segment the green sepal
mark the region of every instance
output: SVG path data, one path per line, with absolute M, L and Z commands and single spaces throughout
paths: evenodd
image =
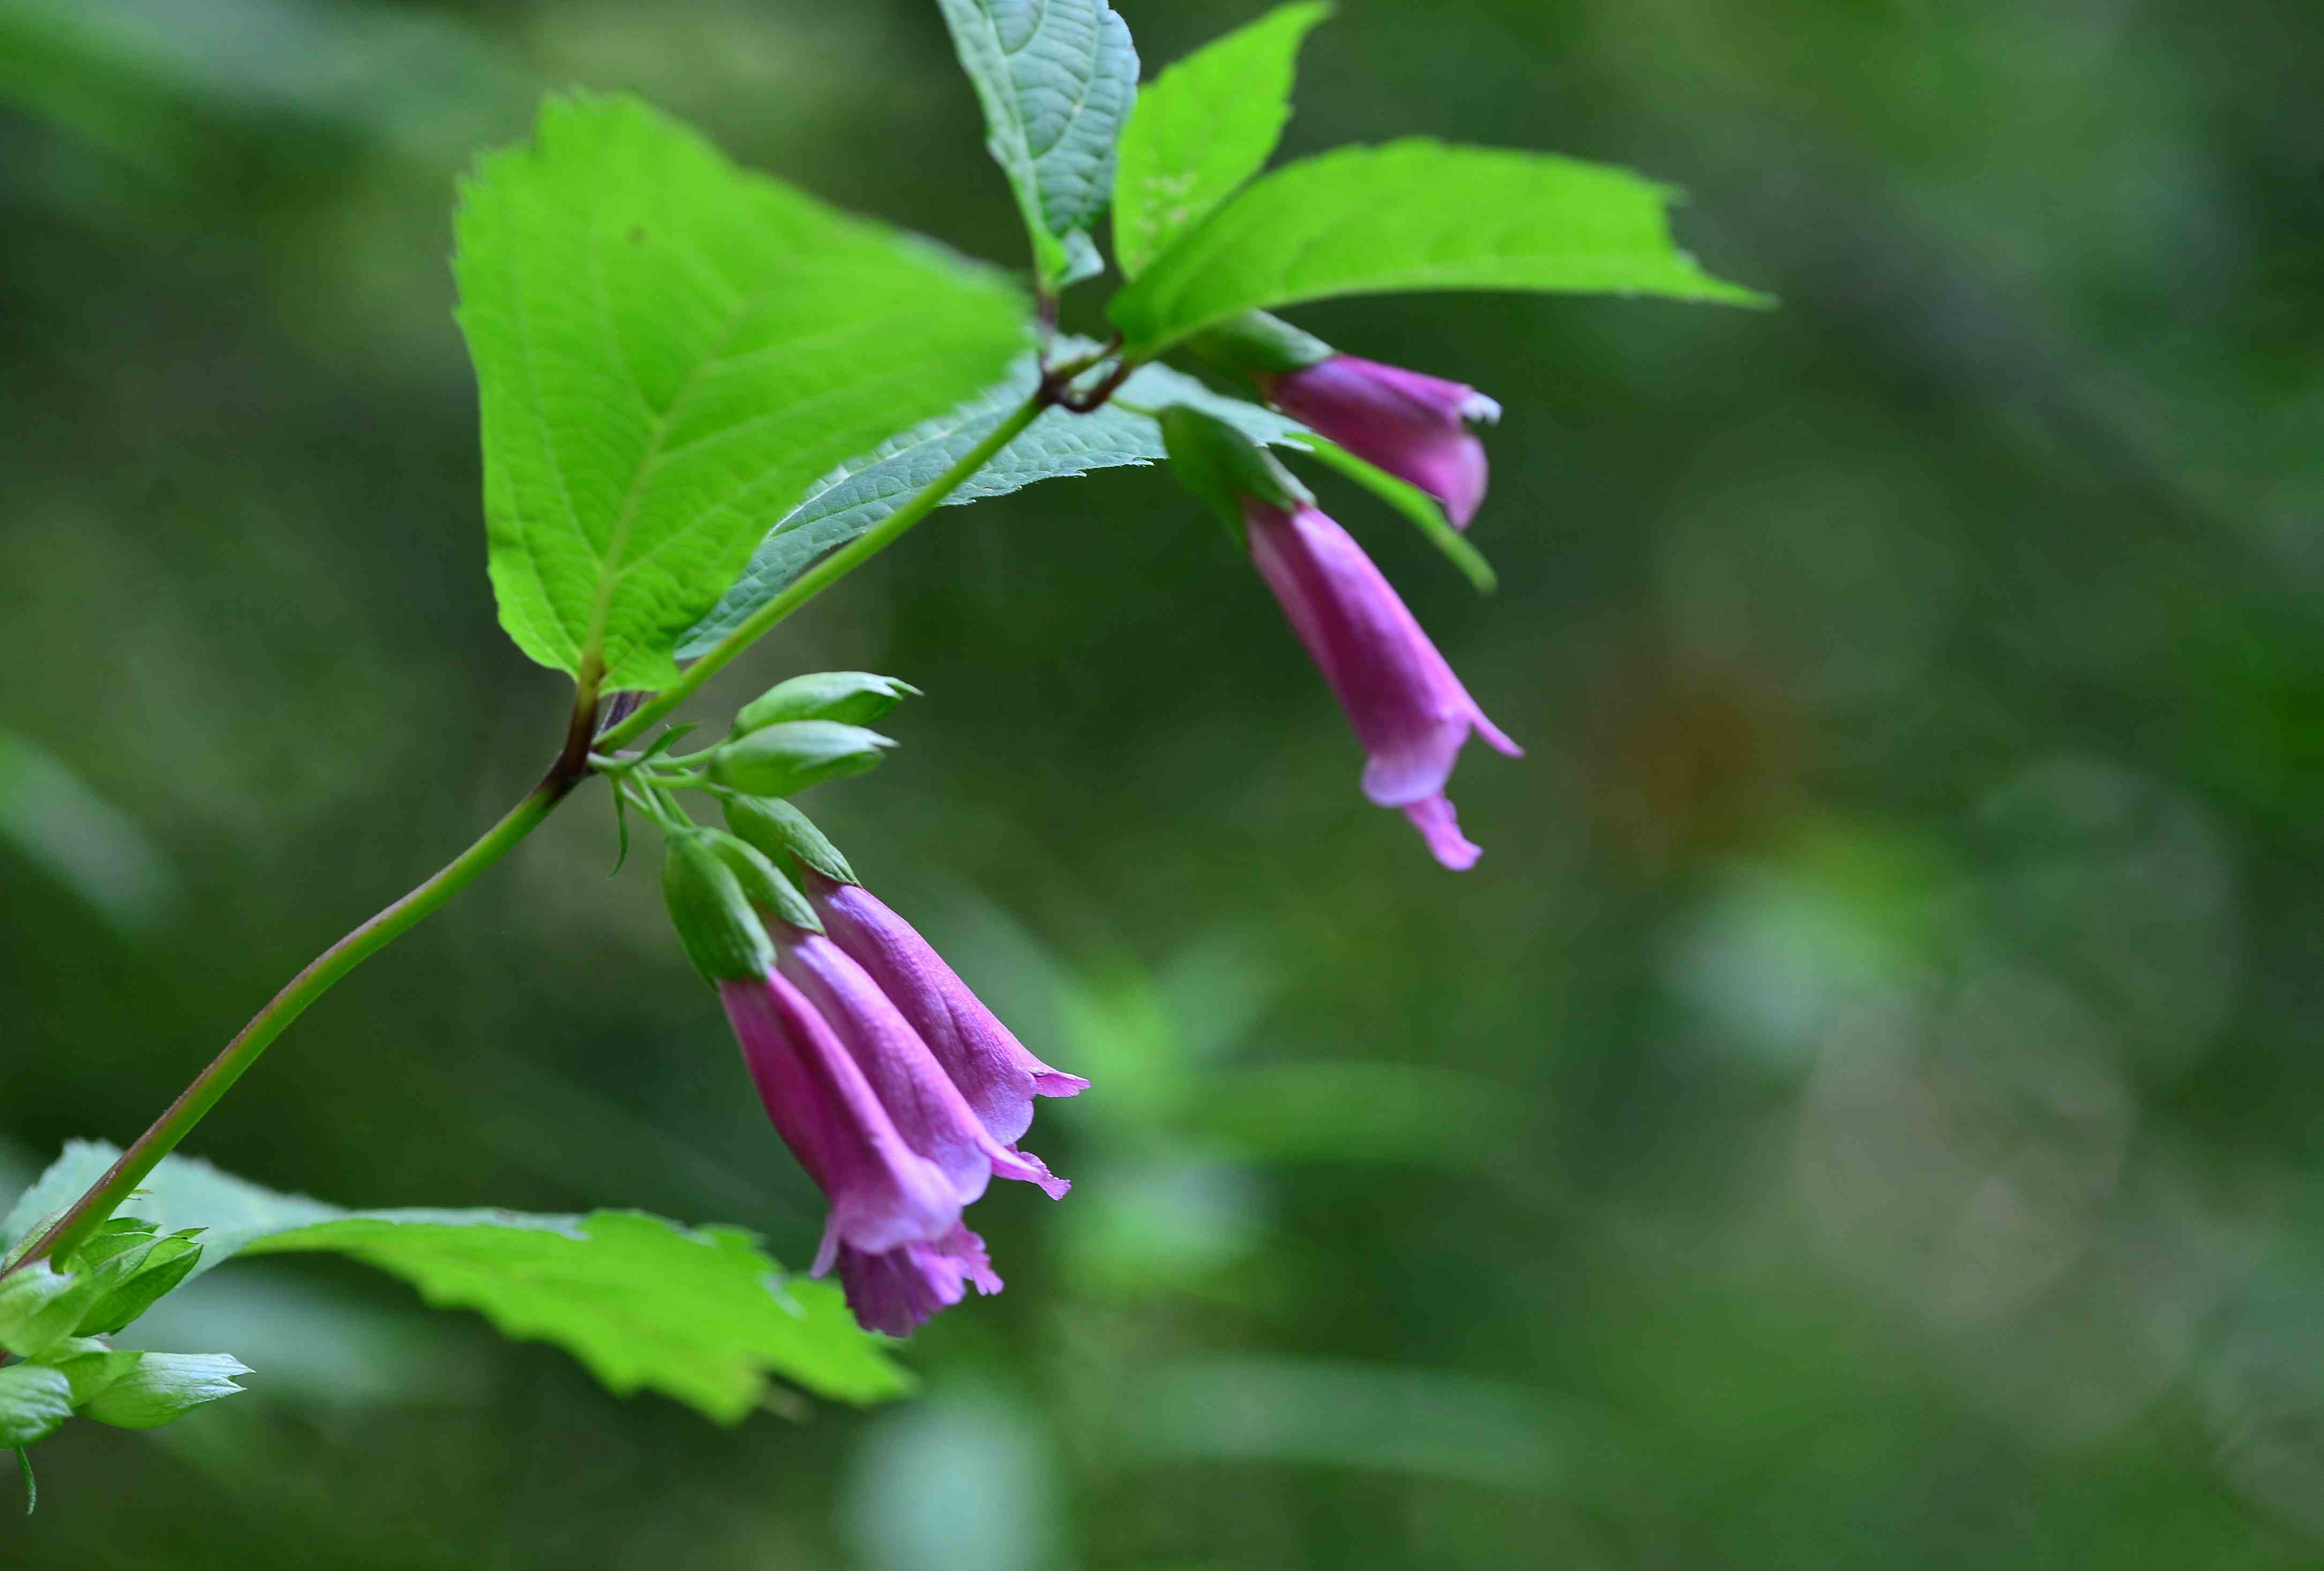
M 117 1428 L 143 1429 L 166 1425 L 192 1409 L 242 1392 L 235 1378 L 253 1372 L 231 1355 L 145 1353 L 136 1365 L 79 1409 L 80 1416 Z
M 115 1283 L 79 1320 L 75 1334 L 83 1337 L 109 1335 L 126 1328 L 193 1272 L 201 1258 L 202 1246 L 193 1239 L 202 1229 L 189 1228 L 138 1246 L 103 1263 L 96 1269 Z M 85 1258 L 84 1250 L 75 1259 Z
M 1186 346 L 1205 362 L 1222 370 L 1246 375 L 1281 375 L 1305 370 L 1338 354 L 1331 345 L 1263 310 L 1249 310 L 1192 338 Z
M 0 1368 L 0 1448 L 15 1449 L 29 1446 L 56 1430 L 74 1411 L 69 1379 L 59 1370 L 26 1364 Z
M 115 1349 L 95 1337 L 71 1337 L 64 1340 L 31 1363 L 62 1373 L 70 1384 L 70 1401 L 78 1409 L 127 1374 L 145 1355 L 135 1349 Z
M 794 804 L 779 798 L 729 796 L 724 801 L 725 818 L 734 833 L 773 858 L 788 856 L 825 877 L 843 884 L 860 885 L 861 881 L 838 849 Z
M 761 911 L 770 913 L 792 927 L 819 933 L 824 931 L 819 918 L 802 893 L 767 855 L 743 839 L 730 833 L 706 829 L 700 831 L 706 842 L 734 875 L 745 896 Z
M 696 970 L 712 982 L 761 978 L 774 965 L 774 948 L 735 875 L 708 837 L 709 831 L 697 831 L 672 835 L 668 843 L 663 878 L 665 896 L 674 925 Z
M 890 739 L 857 726 L 827 721 L 792 721 L 769 725 L 721 745 L 710 757 L 710 777 L 723 786 L 754 795 L 784 797 L 824 782 L 859 775 L 877 766 L 882 751 L 896 745 Z
M 1183 404 L 1162 410 L 1159 418 L 1171 465 L 1181 483 L 1213 508 L 1239 539 L 1244 526 L 1242 501 L 1247 498 L 1287 512 L 1314 503 L 1313 494 L 1263 447 L 1224 421 Z
M 898 679 L 870 673 L 840 671 L 803 674 L 778 684 L 738 712 L 733 730 L 738 737 L 779 722 L 810 720 L 830 721 L 853 725 L 864 725 L 893 710 L 907 697 L 921 696 L 919 689 Z

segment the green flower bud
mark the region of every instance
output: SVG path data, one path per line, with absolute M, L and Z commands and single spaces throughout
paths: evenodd
M 857 885 L 861 882 L 841 852 L 796 806 L 782 799 L 732 796 L 724 800 L 725 818 L 732 831 L 771 858 L 791 857 L 816 872 L 842 884 Z
M 1306 369 L 1335 355 L 1333 346 L 1268 313 L 1252 309 L 1193 337 L 1187 345 L 1205 361 L 1231 372 L 1282 375 Z
M 881 751 L 895 745 L 891 740 L 860 727 L 826 721 L 792 721 L 769 725 L 724 743 L 712 753 L 708 767 L 711 778 L 721 786 L 755 796 L 785 797 L 820 783 L 863 773 L 878 764 Z
M 738 712 L 733 733 L 740 736 L 779 722 L 808 720 L 830 721 L 853 725 L 864 725 L 894 709 L 907 696 L 920 696 L 919 690 L 897 679 L 864 672 L 823 672 L 798 675 L 779 684 Z
M 704 830 L 704 840 L 733 874 L 746 898 L 760 911 L 771 914 L 795 928 L 822 932 L 822 923 L 802 893 L 766 854 L 739 837 L 723 831 Z
M 1210 505 L 1239 537 L 1244 526 L 1243 505 L 1245 498 L 1287 513 L 1314 503 L 1313 495 L 1270 453 L 1223 420 L 1182 404 L 1165 409 L 1159 418 L 1170 462 L 1178 479 L 1199 498 Z
M 704 831 L 674 834 L 668 844 L 663 879 L 665 896 L 674 925 L 696 969 L 711 983 L 762 977 L 774 962 L 774 949 L 737 877 Z

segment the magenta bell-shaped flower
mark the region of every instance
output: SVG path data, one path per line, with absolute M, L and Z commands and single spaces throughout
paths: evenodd
M 945 1236 L 931 1242 L 914 1242 L 886 1253 L 870 1254 L 842 1247 L 837 1264 L 848 1303 L 862 1326 L 899 1337 L 906 1336 L 943 1309 L 961 1301 L 969 1284 L 986 1295 L 1000 1293 L 1004 1284 L 992 1270 L 982 1239 L 957 1222 Z
M 811 1274 L 822 1277 L 837 1265 L 851 1309 L 866 1328 L 901 1337 L 964 1296 L 969 1284 L 989 1294 L 1001 1290 L 980 1240 L 962 1225 L 959 1188 L 936 1163 L 910 1148 L 854 1059 L 798 988 L 772 970 L 760 978 L 721 979 L 716 985 L 752 1079 L 776 1129 L 832 1206 Z
M 780 971 L 803 991 L 846 1048 L 908 1147 L 937 1166 L 964 1206 L 979 1199 L 993 1175 L 1036 1183 L 1054 1199 L 1063 1197 L 1071 1184 L 1051 1173 L 1039 1158 L 1003 1143 L 991 1134 L 921 1037 L 870 974 L 828 937 L 781 924 L 778 936 Z
M 857 963 L 923 1040 L 992 1139 L 1012 1147 L 1031 1125 L 1035 1097 L 1072 1097 L 1089 1088 L 1089 1080 L 1052 1069 L 1030 1053 L 914 928 L 867 889 L 808 870 L 806 890 L 833 943 Z
M 1481 851 L 1462 834 L 1444 788 L 1471 730 L 1505 755 L 1519 756 L 1522 750 L 1484 715 L 1385 577 L 1343 529 L 1310 503 L 1278 508 L 1245 494 L 1240 501 L 1252 560 L 1339 700 L 1370 757 L 1361 785 L 1370 801 L 1405 811 L 1441 864 L 1456 871 L 1472 867 Z
M 1254 372 L 1253 380 L 1264 396 L 1278 409 L 1362 459 L 1410 482 L 1438 500 L 1454 526 L 1466 528 L 1482 502 L 1488 485 L 1488 461 L 1483 444 L 1469 427 L 1471 422 L 1497 422 L 1502 413 L 1497 401 L 1463 384 L 1339 353 L 1304 368 L 1281 373 Z

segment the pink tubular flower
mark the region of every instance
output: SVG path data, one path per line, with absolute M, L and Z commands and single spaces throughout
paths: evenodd
M 918 1033 L 865 970 L 828 937 L 784 925 L 779 936 L 779 970 L 802 989 L 846 1049 L 909 1149 L 932 1162 L 953 1186 L 956 1200 L 964 1206 L 981 1197 L 993 1175 L 1037 1183 L 1053 1198 L 1061 1198 L 1071 1185 L 1052 1174 L 1040 1159 L 1002 1143 L 989 1132 Z
M 1389 365 L 1337 354 L 1298 371 L 1254 376 L 1263 395 L 1283 411 L 1368 462 L 1409 482 L 1440 501 L 1454 526 L 1466 528 L 1484 498 L 1488 481 L 1488 461 L 1482 442 L 1469 429 L 1469 422 L 1498 422 L 1500 405 L 1469 386 Z
M 1459 871 L 1473 865 L 1481 851 L 1463 837 L 1443 788 L 1472 730 L 1504 755 L 1518 756 L 1522 751 L 1483 714 L 1384 576 L 1342 528 L 1311 504 L 1285 510 L 1245 495 L 1241 500 L 1251 557 L 1302 641 L 1338 697 L 1369 757 L 1361 788 L 1373 804 L 1404 810 L 1442 865 Z
M 837 1265 L 852 1309 L 865 1327 L 901 1337 L 964 1295 L 968 1283 L 989 1294 L 1001 1290 L 978 1238 L 961 1225 L 958 1190 L 935 1162 L 911 1150 L 847 1049 L 797 988 L 771 970 L 759 978 L 721 979 L 716 985 L 750 1072 L 775 1128 L 832 1205 L 812 1274 L 822 1277 Z
M 806 889 L 833 942 L 859 965 L 921 1037 L 993 1140 L 1012 1146 L 1030 1126 L 1036 1096 L 1072 1097 L 1089 1087 L 1087 1079 L 1052 1069 L 1029 1053 L 916 930 L 861 885 L 843 883 L 810 869 Z

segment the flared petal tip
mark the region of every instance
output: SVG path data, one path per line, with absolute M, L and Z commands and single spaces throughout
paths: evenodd
M 1072 1188 L 1070 1181 L 1053 1173 L 1040 1157 L 1013 1146 L 1002 1148 L 993 1154 L 992 1170 L 996 1177 L 1036 1183 L 1053 1199 L 1062 1199 Z
M 944 1309 L 961 1301 L 971 1284 L 982 1294 L 997 1294 L 1005 1285 L 993 1271 L 981 1237 L 958 1224 L 937 1240 L 917 1242 L 875 1255 L 846 1248 L 840 1254 L 839 1269 L 849 1307 L 863 1328 L 898 1337 L 907 1337 Z
M 1045 1068 L 1035 1072 L 1032 1083 L 1036 1096 L 1059 1098 L 1074 1097 L 1089 1089 L 1092 1082 L 1082 1077 Z
M 1473 717 L 1475 730 L 1492 749 L 1507 757 L 1520 758 L 1524 756 L 1524 749 L 1479 711 Z
M 1472 868 L 1481 856 L 1481 848 L 1467 840 L 1461 831 L 1452 805 L 1447 797 L 1441 795 L 1406 805 L 1403 810 L 1422 836 L 1430 852 L 1440 864 L 1451 870 L 1464 871 Z
M 1489 462 L 1482 443 L 1464 430 L 1434 452 L 1425 455 L 1414 466 L 1416 472 L 1426 473 L 1427 480 L 1416 482 L 1438 498 L 1454 528 L 1465 530 L 1478 513 L 1487 494 L 1489 479 Z

